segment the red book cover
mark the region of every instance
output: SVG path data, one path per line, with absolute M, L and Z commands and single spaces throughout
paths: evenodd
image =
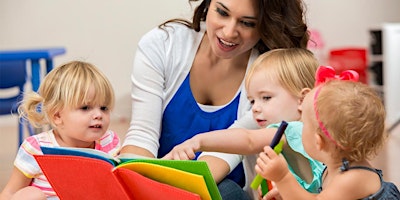
M 178 160 L 168 160 L 145 158 L 141 157 L 137 158 L 113 158 L 104 153 L 91 149 L 70 148 L 58 147 L 41 147 L 44 155 L 35 155 L 35 158 L 46 177 L 56 193 L 62 199 L 125 199 L 129 200 L 158 199 L 177 200 L 175 199 L 201 200 L 220 200 L 222 199 L 206 163 L 202 161 Z

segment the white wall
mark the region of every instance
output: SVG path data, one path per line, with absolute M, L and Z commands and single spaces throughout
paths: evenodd
M 0 0 L 0 50 L 27 48 L 36 48 L 58 46 L 66 47 L 66 54 L 55 58 L 55 66 L 73 59 L 85 60 L 98 66 L 110 79 L 116 92 L 117 102 L 114 117 L 130 118 L 130 105 L 129 97 L 130 87 L 130 73 L 137 42 L 143 34 L 162 22 L 173 17 L 184 17 L 192 13 L 186 0 L 153 0 L 149 1 L 123 0 L 114 1 L 106 0 L 79 0 L 74 1 L 68 0 Z
M 400 118 L 400 95 L 399 91 L 400 81 L 399 77 L 400 73 L 400 23 L 385 23 L 383 26 L 383 36 L 384 50 L 383 48 L 384 56 L 384 87 L 385 103 L 385 107 L 387 111 L 387 121 L 390 126 L 395 124 Z
M 372 28 L 381 28 L 382 22 L 400 22 L 400 0 L 333 0 L 305 0 L 308 8 L 308 17 L 309 27 L 318 29 L 321 33 L 325 41 L 328 48 L 333 48 L 347 46 L 352 46 L 369 47 L 369 34 L 368 30 Z
M 130 101 L 129 96 L 130 88 L 129 75 L 137 42 L 143 34 L 165 20 L 175 17 L 191 17 L 191 9 L 187 0 L 152 0 L 148 1 L 140 0 L 120 0 L 116 1 L 104 0 L 0 0 L 0 50 L 12 49 L 62 46 L 67 49 L 67 53 L 55 59 L 55 66 L 73 59 L 79 59 L 91 62 L 99 67 L 108 76 L 116 91 L 117 105 L 115 112 L 115 117 L 130 118 Z M 368 30 L 372 27 L 378 27 L 384 22 L 400 22 L 400 0 L 305 0 L 308 7 L 307 19 L 309 23 L 309 27 L 320 31 L 325 41 L 326 50 L 333 47 L 353 46 L 369 47 L 369 34 Z

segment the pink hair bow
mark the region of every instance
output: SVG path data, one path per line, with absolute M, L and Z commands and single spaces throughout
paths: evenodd
M 341 80 L 343 80 L 358 81 L 359 77 L 359 75 L 356 71 L 352 70 L 346 70 L 342 72 L 341 73 L 340 75 L 336 75 L 335 69 L 333 67 L 329 66 L 321 66 L 317 69 L 316 73 L 315 82 L 315 86 L 316 86 L 325 82 L 332 79 Z

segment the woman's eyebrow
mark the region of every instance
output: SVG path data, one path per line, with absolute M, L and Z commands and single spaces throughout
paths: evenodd
M 257 18 L 253 16 L 243 16 L 242 18 L 250 19 L 255 20 L 257 20 Z M 230 11 L 223 3 L 219 2 L 216 3 L 218 4 L 228 11 Z

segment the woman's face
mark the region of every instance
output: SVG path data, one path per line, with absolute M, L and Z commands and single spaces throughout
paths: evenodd
M 218 56 L 222 58 L 232 58 L 247 52 L 256 45 L 260 38 L 258 30 L 256 27 L 258 17 L 257 0 L 212 0 L 209 7 L 206 20 L 207 37 L 208 37 L 213 52 Z

